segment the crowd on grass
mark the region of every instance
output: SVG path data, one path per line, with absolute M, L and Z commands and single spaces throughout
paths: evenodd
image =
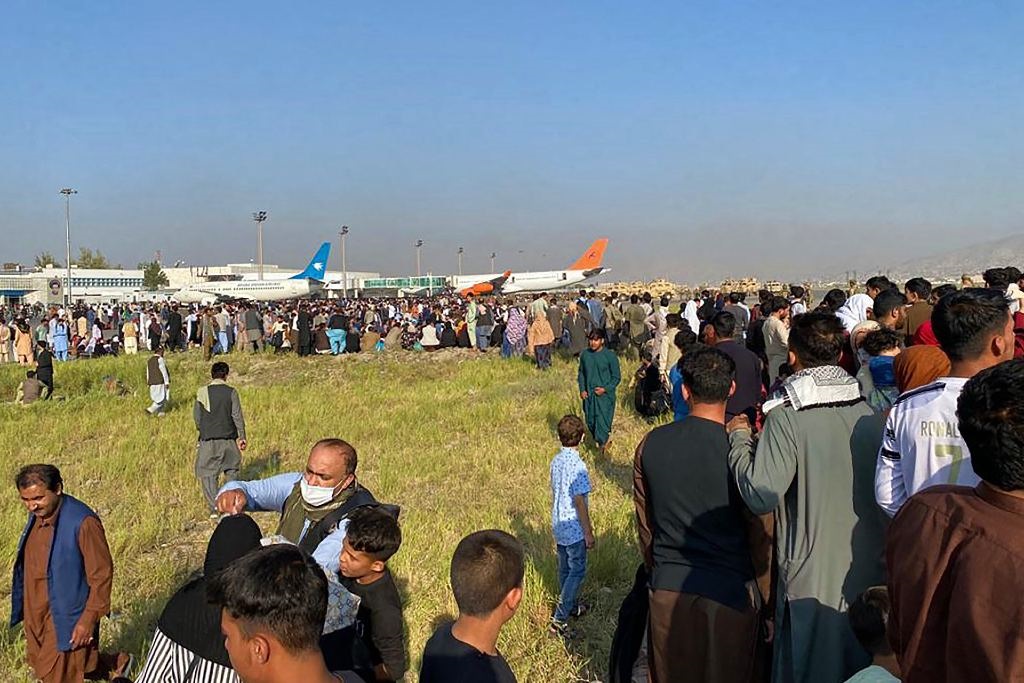
M 453 323 L 487 350 L 492 326 L 551 328 L 551 341 L 577 357 L 582 418 L 568 414 L 557 424 L 558 449 L 550 463 L 551 521 L 559 586 L 546 636 L 573 643 L 590 607 L 584 597 L 589 552 L 601 541 L 600 520 L 591 520 L 589 463 L 609 456 L 622 357 L 639 364 L 633 379 L 635 407 L 655 424 L 633 451 L 633 490 L 639 557 L 635 581 L 619 608 L 606 680 L 822 683 L 1009 681 L 1024 677 L 1023 601 L 1016 597 L 1024 586 L 1024 321 L 1019 270 L 998 267 L 985 273 L 985 287 L 933 286 L 921 277 L 898 286 L 882 276 L 869 279 L 862 295 L 833 290 L 812 305 L 798 286 L 786 297 L 763 293 L 752 307 L 738 294 L 700 294 L 672 308 L 670 299 L 580 297 L 551 321 L 558 303 L 540 295 L 527 304 L 466 301 L 299 303 L 293 316 L 310 316 L 309 331 L 344 315 L 342 350 L 361 327 L 416 329 Z M 85 677 L 145 683 L 264 683 L 410 680 L 401 594 L 388 565 L 403 544 L 400 501 L 382 501 L 359 479 L 356 447 L 334 437 L 313 444 L 303 469 L 249 482 L 236 479 L 247 440 L 242 407 L 224 356 L 211 366 L 211 382 L 198 390 L 192 409 L 198 436 L 196 473 L 212 516 L 218 518 L 202 570 L 174 593 L 159 618 L 143 667 L 130 654 L 99 651 L 99 622 L 109 610 L 113 565 L 97 513 L 65 491 L 60 471 L 50 464 L 25 465 L 14 482 L 30 514 L 18 547 L 12 590 L 12 623 L 23 623 L 29 666 L 46 683 L 78 682 Z M 505 530 L 469 532 L 450 552 L 450 584 L 459 617 L 437 626 L 422 652 L 419 681 L 514 682 L 513 670 L 497 647 L 502 626 L 513 618 L 523 598 L 525 547 Z M 161 350 L 177 339 L 162 326 L 149 381 L 168 381 Z M 276 533 L 265 538 L 249 514 L 261 511 L 278 515 Z M 240 308 L 233 333 L 241 337 L 250 308 Z M 295 352 L 314 353 L 302 333 Z

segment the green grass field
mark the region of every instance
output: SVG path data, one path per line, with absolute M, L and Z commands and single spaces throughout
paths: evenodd
M 316 439 L 335 435 L 351 442 L 360 453 L 358 476 L 381 500 L 402 505 L 403 546 L 390 564 L 403 593 L 411 669 L 416 672 L 424 643 L 436 623 L 456 613 L 446 577 L 451 554 L 462 535 L 491 526 L 507 530 L 523 541 L 528 554 L 524 601 L 516 617 L 506 626 L 499 645 L 520 681 L 604 680 L 617 609 L 638 564 L 631 499 L 631 452 L 649 426 L 635 416 L 627 383 L 633 366 L 625 361 L 614 433 L 608 456 L 599 456 L 588 441 L 582 452 L 592 474 L 591 508 L 597 540 L 582 593 L 595 608 L 579 622 L 580 636 L 566 645 L 545 633 L 557 591 L 555 554 L 549 523 L 548 463 L 558 447 L 555 425 L 563 414 L 580 411 L 573 362 L 557 359 L 552 370 L 541 374 L 526 360 L 501 360 L 494 351 L 481 359 L 465 352 L 315 357 L 231 355 L 231 383 L 239 388 L 249 431 L 249 447 L 243 460 L 243 479 L 299 469 Z M 195 445 L 191 406 L 196 388 L 208 379 L 208 366 L 196 351 L 167 357 L 172 380 L 171 413 L 161 419 L 146 416 L 145 356 L 80 361 L 56 366 L 56 400 L 29 407 L 0 403 L 0 434 L 6 495 L 0 496 L 0 552 L 8 578 L 26 516 L 11 478 L 22 464 L 51 461 L 62 469 L 67 491 L 95 507 L 104 524 L 115 561 L 113 617 L 102 622 L 104 648 L 145 653 L 157 617 L 167 598 L 200 563 L 215 522 L 208 519 L 199 486 L 192 473 Z M 4 629 L 0 641 L 0 680 L 27 679 L 21 630 Z M 25 369 L 0 365 L 0 397 L 10 402 Z M 121 397 L 105 392 L 102 377 L 117 376 L 132 393 Z M 10 579 L 4 580 L 0 618 L 8 623 Z M 256 516 L 266 529 L 275 524 L 275 515 Z

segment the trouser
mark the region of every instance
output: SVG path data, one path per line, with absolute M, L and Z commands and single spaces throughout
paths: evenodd
M 126 354 L 131 355 L 136 355 L 138 351 L 138 337 L 125 337 L 124 343 Z
M 169 400 L 169 388 L 162 385 L 152 385 L 149 387 L 152 404 L 147 410 L 151 414 L 163 413 Z
M 759 600 L 752 599 L 748 609 L 741 611 L 699 595 L 663 590 L 652 590 L 649 596 L 648 656 L 652 683 L 693 683 L 709 681 L 716 683 L 753 683 L 762 679 L 761 649 L 759 632 Z M 756 589 L 751 586 L 747 588 L 754 596 Z
M 490 338 L 492 330 L 492 326 L 488 325 L 476 325 L 476 336 L 477 348 L 482 351 L 484 351 L 490 346 Z
M 343 329 L 332 329 L 327 329 L 327 335 L 330 341 L 331 352 L 334 356 L 344 352 L 345 348 L 347 335 L 347 331 Z
M 237 443 L 234 439 L 212 439 L 199 441 L 197 445 L 197 453 L 195 465 L 195 473 L 200 483 L 203 494 L 211 510 L 216 511 L 216 497 L 220 486 L 219 477 L 223 472 L 225 481 L 232 481 L 236 479 L 241 463 L 241 455 Z
M 225 332 L 218 332 L 217 336 L 220 349 L 220 353 L 227 353 L 230 349 L 228 338 L 228 334 Z
M 567 546 L 563 545 L 556 545 L 558 561 L 558 576 L 560 588 L 560 597 L 554 615 L 554 620 L 561 623 L 565 623 L 575 608 L 579 591 L 586 574 L 587 562 L 587 551 L 584 540 Z
M 534 346 L 534 350 L 537 366 L 539 369 L 546 369 L 551 366 L 552 358 L 552 352 L 551 345 L 547 344 Z
M 260 330 L 256 329 L 247 329 L 247 334 L 248 344 L 251 350 L 255 351 L 262 352 L 264 348 L 264 343 L 263 336 Z

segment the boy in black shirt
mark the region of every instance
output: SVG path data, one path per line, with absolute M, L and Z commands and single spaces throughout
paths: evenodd
M 363 507 L 351 512 L 340 558 L 341 583 L 361 600 L 354 629 L 344 629 L 337 641 L 329 636 L 324 648 L 332 668 L 350 668 L 370 680 L 385 682 L 401 679 L 406 669 L 406 662 L 401 599 L 386 562 L 401 546 L 401 532 L 396 518 L 377 507 Z
M 515 683 L 516 679 L 509 666 L 495 646 L 501 627 L 512 618 L 521 601 L 524 570 L 524 554 L 522 546 L 514 537 L 500 530 L 485 530 L 470 534 L 459 543 L 453 556 L 450 574 L 451 584 L 460 617 L 453 623 L 440 626 L 425 645 L 419 683 Z

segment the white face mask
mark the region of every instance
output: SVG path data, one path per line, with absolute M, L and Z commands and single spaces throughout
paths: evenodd
M 318 507 L 326 504 L 332 500 L 334 495 L 334 487 L 313 486 L 309 484 L 304 477 L 300 481 L 300 490 L 303 500 L 308 504 L 314 507 Z

